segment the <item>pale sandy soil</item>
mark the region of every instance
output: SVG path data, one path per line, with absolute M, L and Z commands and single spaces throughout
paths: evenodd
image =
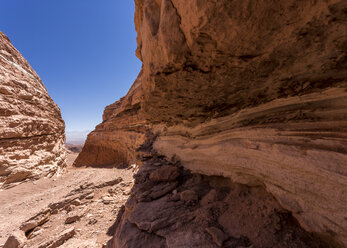
M 76 158 L 77 158 L 78 154 L 79 153 L 67 153 L 67 163 L 69 168 L 71 168 L 72 165 Z
M 106 235 L 108 229 L 116 219 L 119 210 L 126 200 L 133 183 L 133 170 L 83 168 L 77 169 L 69 167 L 67 173 L 57 178 L 43 178 L 34 182 L 26 182 L 12 188 L 6 190 L 0 191 L 0 248 L 5 243 L 9 235 L 20 228 L 22 224 L 32 217 L 43 212 L 48 209 L 51 213 L 47 222 L 36 227 L 27 241 L 27 247 L 37 247 L 41 244 L 54 239 L 54 235 L 58 234 L 69 228 L 74 227 L 76 234 L 64 244 L 64 247 L 101 247 L 111 238 Z M 82 214 L 81 219 L 71 224 L 65 224 L 65 219 L 75 213 Z M 71 165 L 77 154 L 69 154 L 69 165 Z M 76 205 L 70 203 L 72 199 L 79 199 L 80 203 Z M 62 202 L 59 207 L 53 207 L 49 204 Z M 121 182 L 114 182 L 118 177 L 122 178 Z M 88 200 L 84 197 L 90 195 Z M 104 197 L 108 197 L 106 202 Z

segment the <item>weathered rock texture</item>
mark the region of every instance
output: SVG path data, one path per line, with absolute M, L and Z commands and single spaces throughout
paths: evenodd
M 26 179 L 30 179 L 38 178 L 42 176 L 50 176 L 61 172 L 65 165 L 65 126 L 59 109 L 48 94 L 45 87 L 36 73 L 22 56 L 12 45 L 9 40 L 4 34 L 0 32 L 0 188 L 4 187 L 8 187 Z
M 141 99 L 137 106 L 138 114 L 123 118 L 121 123 L 141 124 L 145 119 L 159 135 L 154 145 L 155 149 L 166 156 L 178 158 L 183 166 L 196 173 L 229 177 L 235 182 L 253 186 L 264 186 L 279 202 L 283 208 L 289 210 L 306 230 L 330 237 L 341 244 L 347 245 L 347 58 L 347 1 L 337 0 L 298 1 L 212 0 L 135 0 L 136 6 L 135 20 L 138 46 L 136 54 L 143 62 L 142 72 L 135 84 Z M 124 146 L 112 141 L 106 144 L 98 141 L 97 133 L 108 134 L 109 126 L 118 126 L 118 119 L 107 118 L 88 139 L 93 147 L 104 146 L 102 151 L 112 148 L 113 154 L 120 159 L 131 156 L 123 150 Z M 103 142 L 121 134 L 129 135 L 122 130 L 107 137 L 100 135 Z M 136 144 L 127 136 L 126 148 L 132 147 Z M 94 153 L 94 158 L 104 153 Z M 132 89 L 126 98 L 132 95 Z M 104 116 L 109 116 L 110 110 Z
M 130 197 L 125 205 L 124 212 L 118 215 L 118 222 L 114 238 L 108 243 L 108 247 L 196 247 L 215 248 L 219 247 L 234 248 L 239 247 L 318 248 L 326 248 L 333 247 L 333 245 L 322 241 L 304 231 L 287 211 L 283 210 L 276 200 L 261 187 L 250 187 L 232 183 L 229 179 L 216 176 L 210 177 L 191 173 L 181 167 L 179 163 L 172 163 L 155 154 L 152 158 L 146 157 L 143 165 L 140 170 L 135 176 L 135 183 Z
M 138 78 L 133 85 L 126 96 L 120 100 L 106 107 L 103 116 L 103 122 L 97 126 L 95 130 L 89 134 L 82 151 L 77 158 L 74 164 L 76 166 L 105 166 L 122 165 L 128 163 L 132 163 L 136 161 L 136 157 L 134 152 L 136 148 L 144 142 L 144 134 L 147 126 L 140 113 L 140 100 L 142 95 L 141 80 L 141 72 Z

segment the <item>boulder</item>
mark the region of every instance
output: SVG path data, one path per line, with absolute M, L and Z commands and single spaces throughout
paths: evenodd
M 9 236 L 9 237 L 3 247 L 4 248 L 20 248 L 24 247 L 26 239 L 24 232 L 22 232 L 18 230 L 18 231 Z

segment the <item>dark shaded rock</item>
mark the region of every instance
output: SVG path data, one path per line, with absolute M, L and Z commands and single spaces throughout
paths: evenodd
M 23 232 L 19 231 L 17 231 L 17 232 L 11 235 L 10 236 L 7 240 L 3 247 L 4 248 L 20 248 L 24 247 L 26 239 L 26 238 Z
M 198 201 L 198 196 L 194 191 L 190 190 L 186 190 L 180 193 L 180 200 L 186 203 L 194 203 Z
M 316 240 L 309 234 L 304 231 L 287 212 L 283 210 L 273 197 L 260 187 L 249 187 L 231 183 L 229 179 L 218 177 L 210 177 L 192 174 L 184 170 L 179 170 L 179 174 L 175 181 L 164 183 L 158 183 L 151 180 L 149 176 L 156 171 L 161 171 L 169 166 L 162 166 L 163 161 L 159 164 L 157 159 L 152 158 L 141 167 L 136 178 L 133 190 L 123 210 L 112 228 L 114 234 L 113 239 L 108 243 L 109 247 L 171 247 L 246 247 L 252 244 L 256 247 L 301 248 L 322 248 L 330 247 L 329 244 Z M 197 204 L 200 196 L 202 197 L 201 204 Z M 175 189 L 171 190 L 173 184 Z
M 149 176 L 150 180 L 157 182 L 160 182 L 173 181 L 179 176 L 179 172 L 177 167 L 170 166 L 166 165 L 162 166 L 160 169 L 153 171 Z
M 210 228 L 206 228 L 206 230 L 212 237 L 212 238 L 217 245 L 221 247 L 222 246 L 224 241 L 228 239 L 228 235 L 227 235 L 221 230 L 215 227 L 208 227 Z

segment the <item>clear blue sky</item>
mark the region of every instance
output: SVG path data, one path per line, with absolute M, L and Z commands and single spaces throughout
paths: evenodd
M 91 130 L 102 121 L 102 114 L 105 106 L 114 102 L 126 94 L 141 68 L 141 62 L 135 57 L 136 41 L 136 35 L 134 25 L 134 0 L 1 0 L 0 15 L 0 28 L 10 39 L 14 45 L 28 61 L 41 78 L 53 99 L 59 106 L 66 124 L 66 131 L 72 131 Z

